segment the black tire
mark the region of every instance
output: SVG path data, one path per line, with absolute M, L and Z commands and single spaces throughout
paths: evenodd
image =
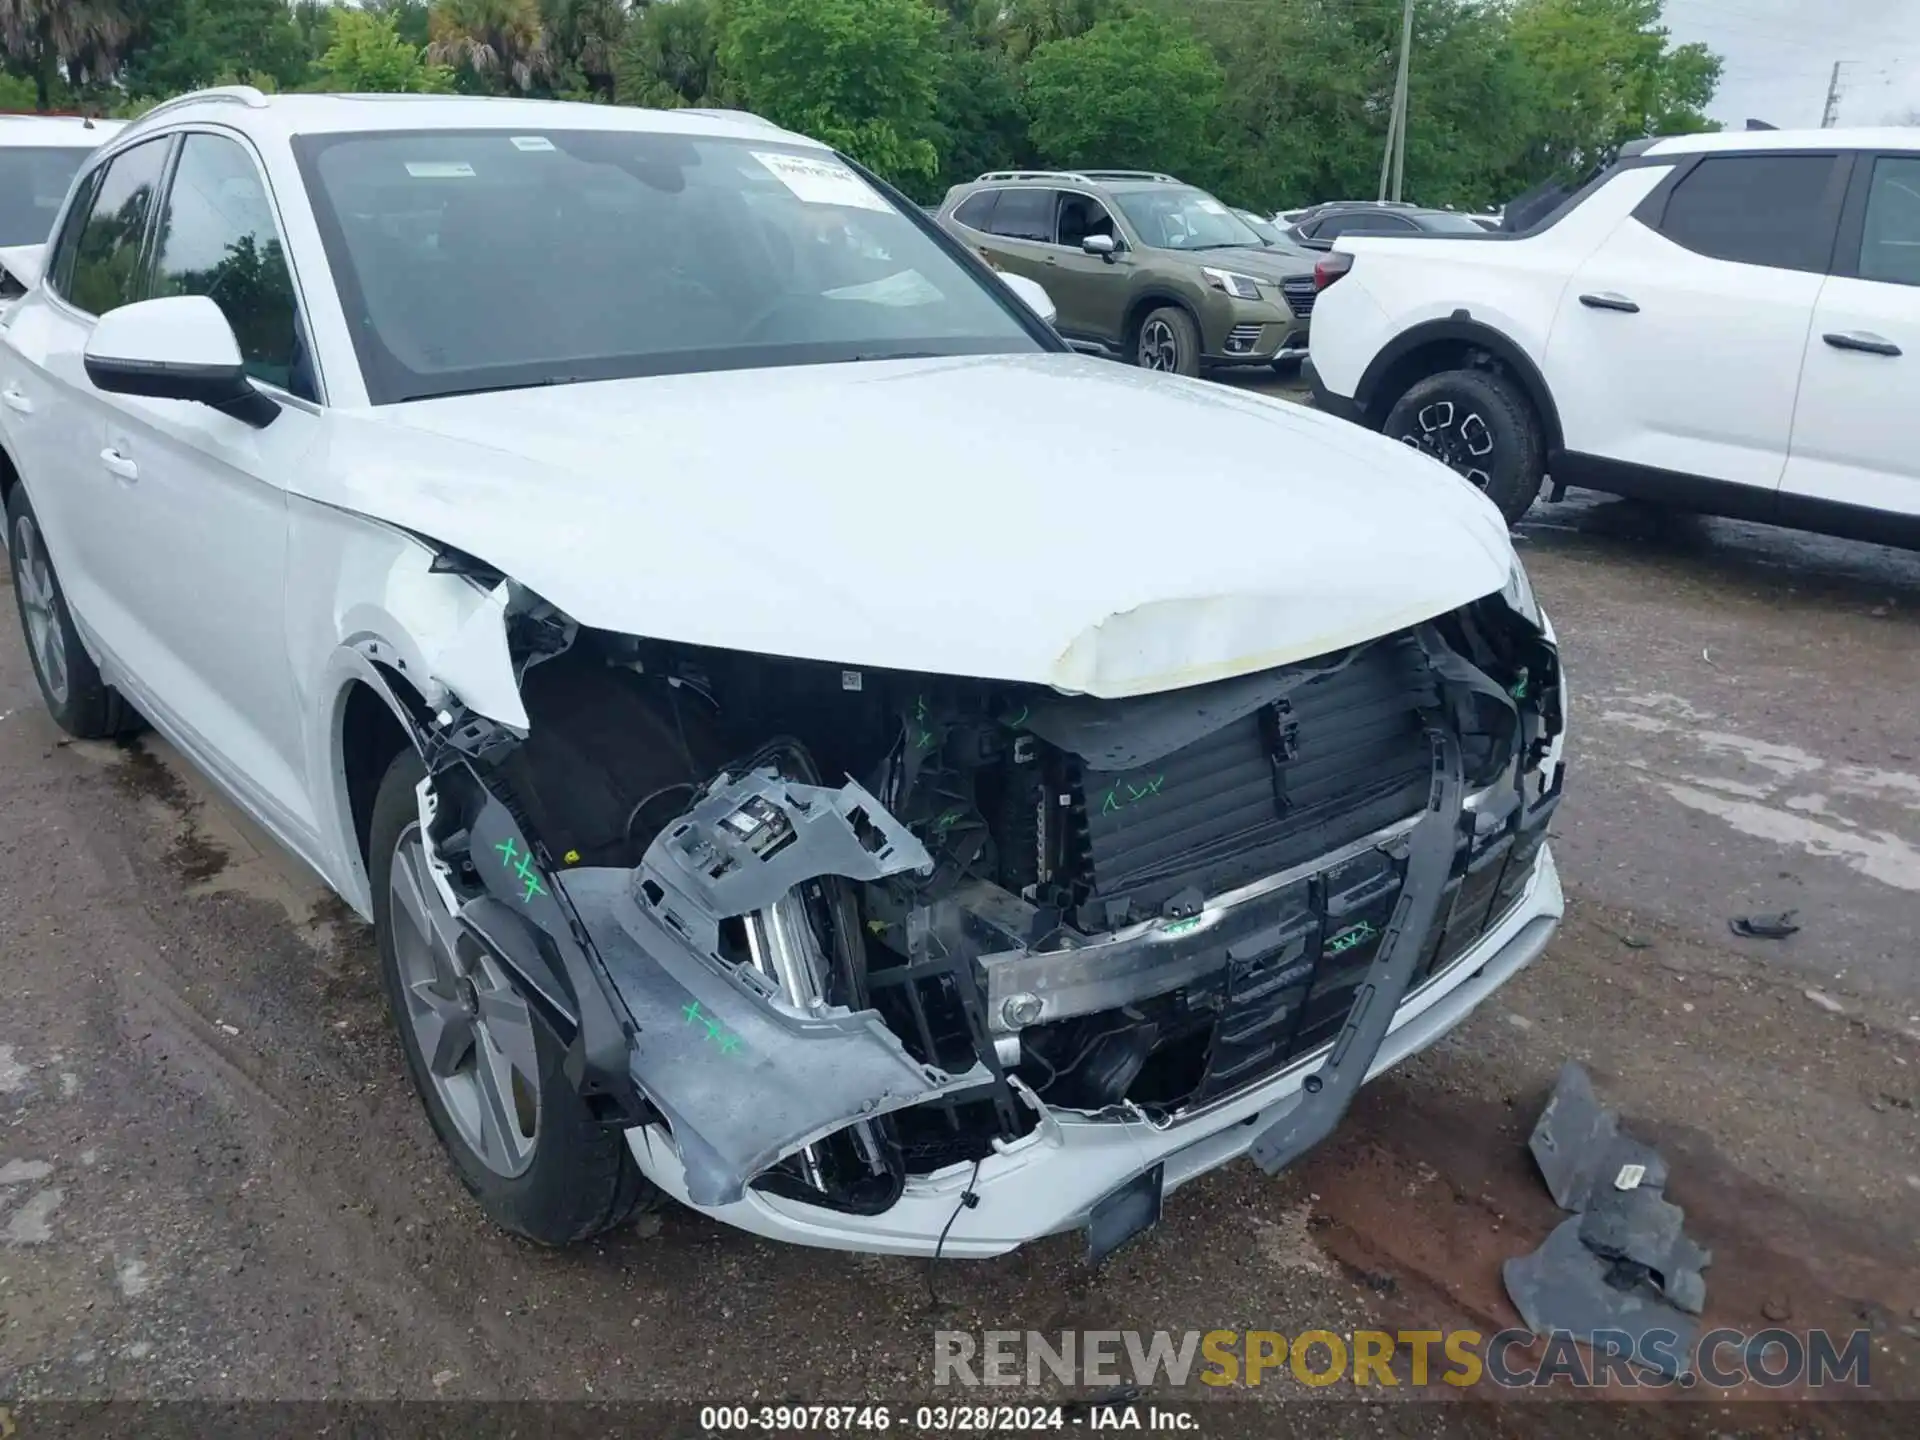
M 659 1193 L 638 1171 L 621 1130 L 597 1124 L 563 1073 L 564 1050 L 558 1038 L 534 1009 L 532 1026 L 539 1073 L 533 1148 L 525 1169 L 510 1177 L 495 1172 L 462 1135 L 433 1081 L 408 1011 L 395 941 L 392 882 L 398 848 L 419 819 L 415 788 L 426 771 L 418 754 L 409 747 L 392 762 L 376 795 L 370 826 L 369 872 L 382 979 L 410 1075 L 459 1178 L 489 1218 L 503 1228 L 541 1244 L 557 1247 L 585 1240 L 619 1226 Z
M 1200 374 L 1201 339 L 1197 324 L 1185 308 L 1169 304 L 1149 312 L 1142 320 L 1134 336 L 1132 360 L 1137 367 L 1194 377 Z
M 24 485 L 16 483 L 6 501 L 6 534 L 11 573 L 26 651 L 44 702 L 54 721 L 72 737 L 89 740 L 108 739 L 140 729 L 142 719 L 103 678 L 79 639 Z M 37 630 L 44 637 L 45 647 L 36 637 Z
M 1417 382 L 1401 396 L 1386 418 L 1382 433 L 1439 459 L 1483 490 L 1511 527 L 1523 516 L 1539 493 L 1545 470 L 1545 442 L 1542 425 L 1528 398 L 1515 382 L 1501 372 L 1479 369 L 1460 369 L 1433 374 Z

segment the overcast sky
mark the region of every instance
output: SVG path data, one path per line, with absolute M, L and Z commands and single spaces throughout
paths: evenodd
M 1666 0 L 1666 23 L 1676 41 L 1703 41 L 1724 59 L 1724 71 L 1710 115 L 1736 127 L 1751 116 L 1787 128 L 1819 125 L 1833 63 L 1842 60 L 1839 124 L 1872 125 L 1902 121 L 1909 111 L 1920 110 L 1920 0 Z

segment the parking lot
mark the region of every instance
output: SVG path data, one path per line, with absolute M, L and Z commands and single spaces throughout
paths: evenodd
M 65 741 L 42 711 L 6 596 L 0 638 L 0 941 L 9 989 L 0 1031 L 0 1399 L 74 1395 L 838 1399 L 925 1394 L 934 1329 L 1496 1328 L 1513 1323 L 1498 1264 L 1537 1245 L 1558 1217 L 1526 1158 L 1525 1135 L 1562 1060 L 1586 1061 L 1604 1098 L 1668 1155 L 1690 1232 L 1711 1248 L 1709 1322 L 1873 1331 L 1873 1390 L 1920 1400 L 1920 984 L 1912 923 L 1920 893 L 1920 556 L 1578 497 L 1526 521 L 1520 548 L 1563 643 L 1572 688 L 1571 779 L 1554 841 L 1571 906 L 1546 957 L 1439 1047 L 1367 1090 L 1334 1140 L 1280 1180 L 1236 1164 L 1176 1194 L 1161 1225 L 1093 1273 L 1070 1235 L 994 1262 L 939 1265 L 779 1248 L 671 1209 L 584 1250 L 544 1253 L 485 1227 L 451 1174 L 403 1070 L 363 927 L 244 828 L 152 737 L 126 748 Z M 1791 908 L 1803 929 L 1785 942 L 1736 939 L 1729 917 Z

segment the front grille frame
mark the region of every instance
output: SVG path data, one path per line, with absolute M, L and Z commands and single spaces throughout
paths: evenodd
M 1312 275 L 1291 277 L 1281 280 L 1279 288 L 1290 312 L 1298 319 L 1311 318 L 1318 292 L 1317 282 Z

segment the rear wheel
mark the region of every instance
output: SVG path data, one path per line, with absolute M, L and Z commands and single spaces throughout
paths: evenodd
M 1504 374 L 1492 370 L 1460 369 L 1427 376 L 1404 393 L 1388 414 L 1382 433 L 1445 463 L 1483 491 L 1511 526 L 1525 514 L 1540 490 L 1545 468 L 1545 444 L 1541 425 L 1526 395 Z
M 1200 338 L 1198 328 L 1191 316 L 1179 306 L 1164 306 L 1150 312 L 1142 321 L 1135 340 L 1135 362 L 1140 368 L 1190 376 L 1200 374 Z
M 140 728 L 140 718 L 104 680 L 80 641 L 24 485 L 16 484 L 7 499 L 6 514 L 9 562 L 29 658 L 45 704 L 54 721 L 69 734 L 79 739 L 105 739 Z
M 513 979 L 465 933 L 441 899 L 428 868 L 415 788 L 426 771 L 418 755 L 409 748 L 393 761 L 377 794 L 372 817 L 370 853 L 375 925 L 383 980 L 410 1074 L 460 1178 L 494 1223 L 540 1243 L 558 1246 L 592 1237 L 626 1221 L 653 1190 L 638 1172 L 621 1131 L 598 1124 L 563 1073 L 564 1049 L 548 1023 L 523 997 Z

